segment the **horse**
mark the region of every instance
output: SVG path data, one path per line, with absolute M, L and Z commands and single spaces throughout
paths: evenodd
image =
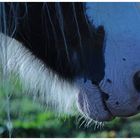
M 89 121 L 95 120 L 99 122 L 110 121 L 116 117 L 128 117 L 136 114 L 140 112 L 140 57 L 139 53 L 140 49 L 140 25 L 139 3 L 115 3 L 111 2 L 107 3 L 102 2 L 102 3 L 63 2 L 50 2 L 13 3 L 15 2 L 6 3 L 0 3 L 0 39 L 0 63 L 3 82 L 10 77 L 13 72 L 20 80 L 24 88 L 23 94 L 27 93 L 38 101 L 40 101 L 47 108 L 52 107 L 58 114 L 65 113 L 71 115 L 76 113 L 81 115 Z

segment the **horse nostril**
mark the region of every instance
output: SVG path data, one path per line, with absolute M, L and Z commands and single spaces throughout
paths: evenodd
M 138 92 L 140 92 L 140 71 L 136 72 L 133 78 L 133 82 L 135 87 Z

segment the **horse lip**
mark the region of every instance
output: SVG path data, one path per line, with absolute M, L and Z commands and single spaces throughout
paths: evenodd
M 101 98 L 104 106 L 104 108 L 111 116 L 113 120 L 115 117 L 109 108 L 108 109 L 107 103 L 106 103 L 109 98 L 110 97 L 106 95 L 110 95 L 109 94 L 103 91 L 102 90 L 98 85 L 98 88 L 101 94 Z
M 113 115 L 109 108 L 108 107 L 106 102 L 102 94 L 102 99 L 104 106 L 105 110 L 109 112 L 109 113 L 113 118 Z

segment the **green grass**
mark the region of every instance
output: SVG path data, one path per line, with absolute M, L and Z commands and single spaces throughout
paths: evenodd
M 5 93 L 5 89 L 7 88 L 12 91 L 12 95 L 10 97 L 10 111 L 11 121 L 13 126 L 12 133 L 12 137 L 72 137 L 83 138 L 90 137 L 88 138 L 97 137 L 140 137 L 140 125 L 139 121 L 140 119 L 140 115 L 137 115 L 133 117 L 127 118 L 129 119 L 124 118 L 120 119 L 121 118 L 117 118 L 111 122 L 107 123 L 105 123 L 105 126 L 101 129 L 94 129 L 94 125 L 88 128 L 86 128 L 83 126 L 79 127 L 76 122 L 76 116 L 66 117 L 68 116 L 63 116 L 59 118 L 52 112 L 45 112 L 43 108 L 40 104 L 34 101 L 34 102 L 29 98 L 21 94 L 21 89 L 22 91 L 21 85 L 19 80 L 15 80 L 15 78 L 11 77 L 10 81 L 11 82 L 4 86 L 5 87 L 0 86 L 0 137 L 8 137 L 8 133 L 7 124 L 8 121 L 7 116 L 7 105 Z M 12 85 L 12 87 L 8 86 Z

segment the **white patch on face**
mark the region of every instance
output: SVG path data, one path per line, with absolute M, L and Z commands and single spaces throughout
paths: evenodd
M 115 116 L 128 116 L 139 112 L 138 107 L 140 104 L 140 93 L 135 89 L 133 81 L 134 74 L 138 71 L 140 71 L 140 10 L 139 3 L 87 3 L 87 14 L 90 20 L 93 20 L 93 24 L 96 26 L 103 25 L 106 33 L 105 50 L 104 57 L 105 55 L 105 76 L 100 84 L 100 88 L 109 95 L 109 99 L 106 102 L 107 106 L 111 112 Z M 108 82 L 107 78 L 111 80 L 111 82 Z

